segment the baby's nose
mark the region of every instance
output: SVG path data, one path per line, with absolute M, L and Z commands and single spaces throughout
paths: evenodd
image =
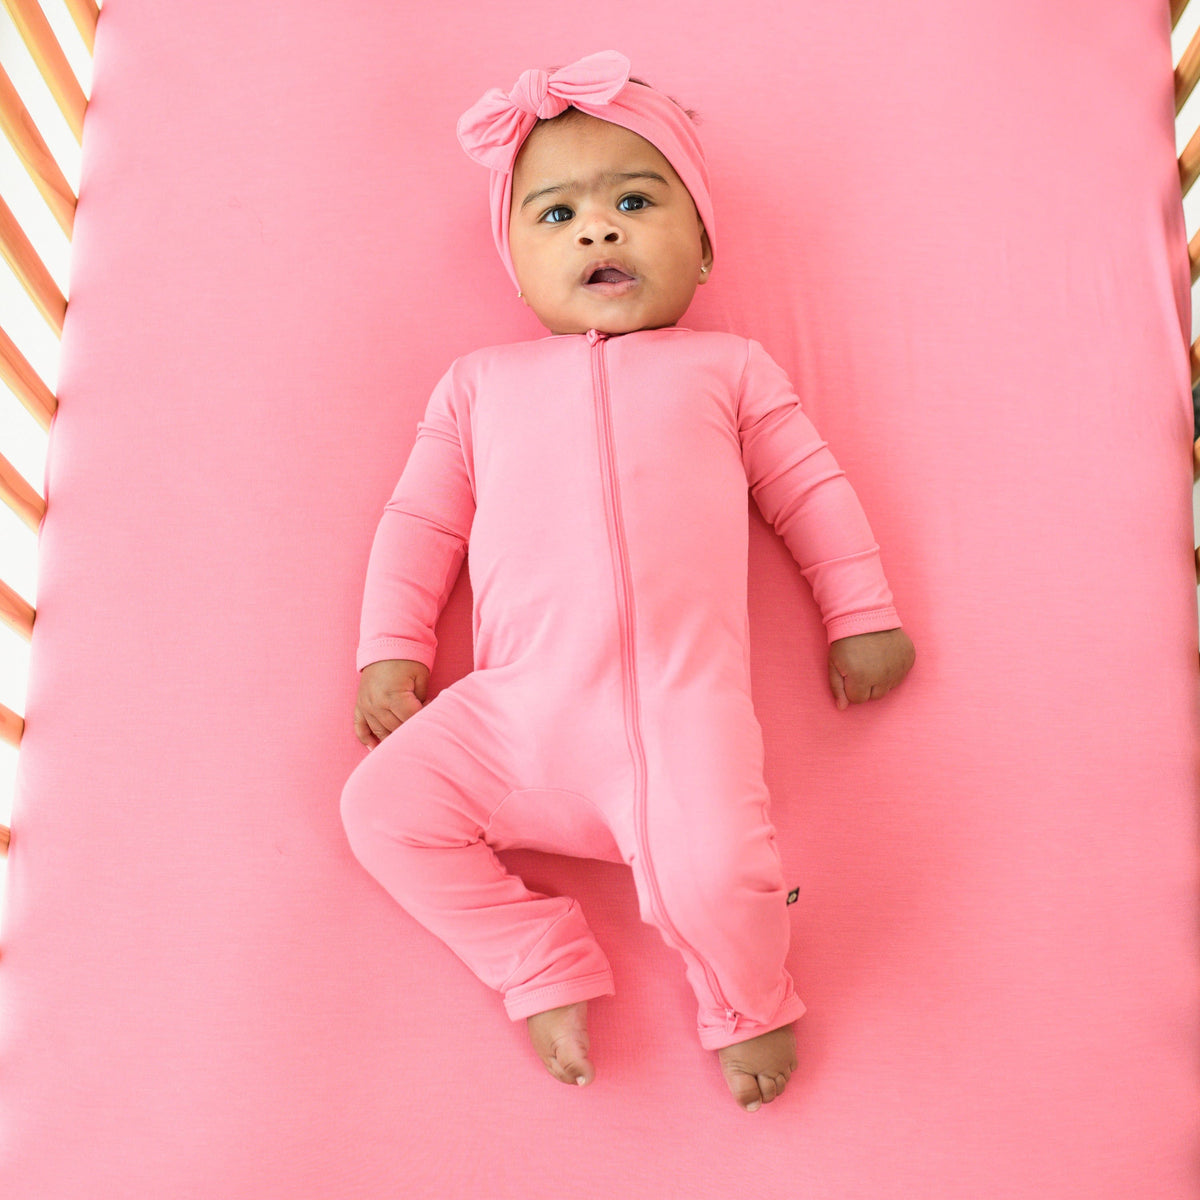
M 617 243 L 620 239 L 619 231 L 613 230 L 604 234 L 603 238 L 599 238 L 589 234 L 581 234 L 580 241 L 583 244 L 590 245 L 599 240 L 610 243 Z
M 615 222 L 603 216 L 595 216 L 585 221 L 581 226 L 578 232 L 578 242 L 582 245 L 591 245 L 597 242 L 617 243 L 623 240 L 623 232 Z

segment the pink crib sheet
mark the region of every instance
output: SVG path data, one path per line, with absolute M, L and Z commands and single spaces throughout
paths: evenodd
M 0 1176 L 10 1200 L 465 1198 L 921 1200 L 1182 1200 L 1197 1193 L 1197 631 L 1191 564 L 1188 263 L 1174 145 L 1168 6 L 1160 0 L 927 0 L 791 7 L 684 3 L 395 5 L 107 0 L 100 21 L 41 554 L 38 616 L 0 956 Z M 610 46 L 700 115 L 721 231 L 714 268 L 686 323 L 756 337 L 783 366 L 862 497 L 919 661 L 888 699 L 839 714 L 826 690 L 823 629 L 799 570 L 757 512 L 752 516 L 751 623 L 754 683 L 780 850 L 793 886 L 791 971 L 808 1012 L 798 1024 L 800 1070 L 780 1102 L 743 1114 L 697 1036 L 681 961 L 643 924 L 626 867 L 514 849 L 504 857 L 534 888 L 577 896 L 614 967 L 617 994 L 590 1006 L 596 1085 L 570 1092 L 549 1077 L 496 997 L 390 900 L 353 860 L 339 821 L 338 794 L 362 751 L 351 730 L 358 609 L 370 540 L 433 384 L 457 354 L 544 333 L 515 297 L 489 238 L 485 176 L 457 147 L 454 120 L 488 86 Z M 462 579 L 442 620 L 435 688 L 470 669 L 470 596 Z

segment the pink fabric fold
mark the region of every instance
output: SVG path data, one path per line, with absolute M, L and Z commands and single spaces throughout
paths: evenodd
M 556 117 L 572 104 L 607 105 L 623 89 L 629 80 L 630 61 L 617 51 L 601 51 L 553 72 L 537 68 L 525 70 L 507 95 L 501 88 L 491 88 L 460 119 L 457 130 L 460 144 L 473 159 L 495 170 L 510 171 L 521 144 L 538 120 Z

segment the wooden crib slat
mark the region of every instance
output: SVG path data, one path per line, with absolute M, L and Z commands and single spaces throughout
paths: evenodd
M 44 430 L 48 431 L 58 403 L 56 398 L 2 327 L 0 327 L 0 379 L 10 388 L 17 398 Z
M 0 125 L 66 237 L 72 237 L 77 198 L 8 75 L 0 67 Z M 1 0 L 76 140 L 81 143 L 87 98 L 38 0 Z M 62 336 L 67 300 L 8 205 L 0 197 L 0 252 L 58 337 Z M 0 378 L 44 430 L 49 430 L 59 402 L 7 332 L 0 327 Z M 36 531 L 45 512 L 45 501 L 4 456 L 0 455 L 0 497 Z M 0 620 L 28 639 L 37 615 L 33 606 L 0 579 Z M 100 9 L 96 0 L 63 0 L 89 54 L 93 52 Z M 0 740 L 18 748 L 26 725 L 22 716 L 0 703 Z M 0 856 L 8 856 L 11 839 L 10 829 L 0 823 Z
M 95 32 L 100 10 L 95 0 L 65 0 L 66 6 L 89 52 L 94 54 L 94 46 Z
M 1183 52 L 1175 69 L 1175 83 L 1176 117 L 1192 93 L 1200 76 L 1200 29 L 1199 27 Z
M 0 65 L 0 125 L 68 240 L 72 237 L 76 198 L 70 185 L 20 97 L 7 72 Z
M 48 21 L 36 0 L 3 0 L 4 4 L 77 141 L 82 142 L 83 122 L 87 99 Z
M 24 730 L 24 720 L 18 715 L 0 702 L 0 740 L 5 742 L 15 747 L 19 746 Z
M 1177 26 L 1180 19 L 1188 6 L 1189 0 L 1171 0 L 1171 26 L 1172 30 Z
M 45 502 L 33 486 L 24 478 L 4 455 L 0 454 L 0 497 L 22 520 L 29 527 L 36 532 L 45 513 Z
M 31 640 L 36 616 L 35 608 L 4 582 L 0 579 L 0 620 L 12 630 L 26 640 Z
M 1200 174 L 1200 128 L 1192 136 L 1179 157 L 1179 167 L 1182 193 L 1185 197 Z
M 0 251 L 39 310 L 61 340 L 67 302 L 8 205 L 0 198 Z

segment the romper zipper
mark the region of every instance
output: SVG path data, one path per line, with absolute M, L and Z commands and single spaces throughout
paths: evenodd
M 729 1006 L 709 965 L 680 934 L 666 913 L 647 847 L 645 802 L 647 773 L 644 745 L 641 736 L 635 653 L 633 642 L 633 599 L 627 548 L 620 503 L 605 352 L 606 335 L 590 329 L 586 335 L 591 348 L 593 382 L 601 455 L 601 471 L 604 484 L 615 576 L 617 584 L 619 628 L 623 666 L 623 689 L 625 701 L 626 728 L 634 769 L 634 804 L 637 845 L 649 887 L 652 909 L 656 909 L 660 920 L 680 945 L 685 946 L 703 968 L 711 991 L 725 1012 L 725 1034 L 734 1033 L 740 1015 Z

